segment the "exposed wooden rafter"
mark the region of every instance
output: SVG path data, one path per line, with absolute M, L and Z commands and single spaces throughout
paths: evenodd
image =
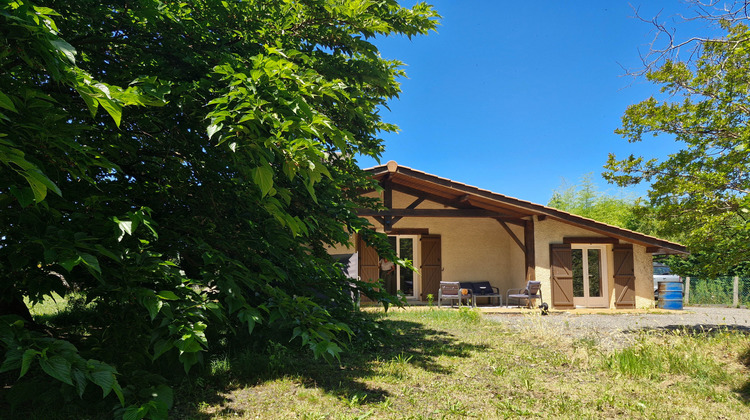
M 506 223 L 506 221 L 502 219 L 498 218 L 494 219 L 497 220 L 500 224 L 519 247 L 521 251 L 525 252 L 525 248 L 524 244 L 518 237 L 510 228 Z
M 425 199 L 421 197 L 420 197 L 406 207 L 408 209 L 414 209 L 420 205 L 418 204 L 420 204 L 425 201 Z M 391 226 L 395 225 L 395 224 L 399 221 L 404 217 L 396 217 L 392 219 Z
M 605 224 L 552 208 L 495 193 L 402 166 L 394 163 L 390 166 L 385 165 L 367 170 L 375 177 L 380 180 L 387 178 L 395 190 L 457 208 L 482 208 L 504 213 L 506 217 L 513 217 L 517 219 L 525 219 L 530 216 L 536 216 L 534 221 L 543 221 L 547 218 L 589 230 L 595 233 L 644 246 L 656 252 L 681 254 L 688 251 L 682 245 L 651 236 Z
M 469 218 L 499 218 L 503 219 L 504 214 L 482 209 L 394 209 L 378 211 L 367 209 L 361 209 L 357 211 L 358 216 L 386 217 L 446 217 Z
M 617 238 L 605 237 L 563 237 L 563 243 L 568 244 L 619 244 L 619 240 Z

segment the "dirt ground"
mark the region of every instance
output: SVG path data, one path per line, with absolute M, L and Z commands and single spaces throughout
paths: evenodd
M 484 318 L 507 325 L 510 329 L 553 333 L 557 336 L 572 339 L 592 339 L 605 347 L 619 348 L 633 342 L 638 331 L 649 330 L 670 330 L 686 328 L 697 331 L 703 331 L 719 329 L 727 329 L 744 332 L 750 335 L 750 309 L 742 308 L 710 307 L 688 307 L 680 311 L 648 310 L 618 311 L 609 310 L 593 311 L 576 310 L 552 312 L 546 316 L 541 316 L 538 310 L 518 310 L 514 312 L 504 311 L 500 313 L 487 312 Z

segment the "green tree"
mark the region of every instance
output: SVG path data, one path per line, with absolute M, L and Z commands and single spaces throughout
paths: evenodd
M 582 176 L 580 183 L 568 186 L 564 183 L 554 191 L 552 197 L 547 205 L 554 208 L 613 225 L 633 229 L 633 210 L 636 205 L 636 200 L 631 198 L 614 196 L 598 191 L 593 181 L 593 174 L 589 173 Z
M 750 165 L 750 129 L 747 123 L 750 112 L 750 98 L 748 91 L 750 80 L 750 32 L 745 24 L 738 20 L 722 20 L 723 37 L 699 42 L 694 61 L 681 61 L 668 57 L 648 70 L 646 78 L 661 87 L 661 94 L 629 107 L 623 117 L 623 126 L 616 131 L 630 142 L 640 142 L 648 135 L 662 135 L 679 143 L 683 149 L 663 159 L 646 159 L 632 155 L 622 160 L 611 154 L 604 177 L 620 185 L 629 185 L 644 182 L 650 182 L 649 201 L 661 223 L 658 227 L 662 235 L 682 238 L 691 251 L 704 253 L 709 256 L 703 259 L 703 271 L 716 274 L 724 272 L 742 262 L 750 260 L 750 227 L 748 223 L 750 180 L 748 169 Z
M 114 413 L 132 418 L 166 418 L 172 395 L 165 383 L 201 363 L 206 352 L 223 345 L 262 348 L 269 338 L 294 342 L 321 357 L 337 357 L 346 340 L 367 324 L 351 306 L 352 285 L 325 254 L 326 246 L 349 241 L 349 232 L 357 232 L 384 248 L 355 209 L 376 205 L 357 193 L 374 185 L 357 166 L 357 155 L 379 156 L 383 148 L 377 133 L 397 128 L 380 120 L 379 108 L 399 93 L 400 61 L 382 59 L 371 41 L 375 35 L 422 35 L 435 28 L 437 13 L 423 3 L 404 9 L 395 0 L 221 1 L 47 1 L 44 8 L 19 0 L 0 3 L 0 205 L 0 348 L 5 352 L 1 372 L 15 373 L 5 400 L 16 406 L 33 401 L 70 401 L 114 392 L 124 407 Z M 21 302 L 23 296 L 37 303 L 54 292 L 66 295 L 73 288 L 81 291 L 88 304 L 80 307 L 75 322 L 39 325 Z M 353 287 L 387 303 L 390 297 L 356 281 Z

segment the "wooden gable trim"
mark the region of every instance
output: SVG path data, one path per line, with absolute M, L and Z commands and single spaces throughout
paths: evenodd
M 563 237 L 563 243 L 568 244 L 619 244 L 619 239 L 608 237 Z
M 394 190 L 412 196 L 421 198 L 454 208 L 466 208 L 471 207 L 467 204 L 463 203 L 458 203 L 454 200 L 450 198 L 434 194 L 428 192 L 394 183 L 390 182 L 389 186 Z
M 367 209 L 357 209 L 358 216 L 385 217 L 387 223 L 389 217 L 446 217 L 469 218 L 503 218 L 504 214 L 482 209 L 394 209 L 378 211 Z
M 496 211 L 505 212 L 516 218 L 526 217 L 534 215 L 541 221 L 548 217 L 561 222 L 587 229 L 591 231 L 648 247 L 658 248 L 657 252 L 672 253 L 687 253 L 687 249 L 682 245 L 647 235 L 599 222 L 552 208 L 506 196 L 415 170 L 407 167 L 399 166 L 394 163 L 393 168 L 386 169 L 386 165 L 367 170 L 375 177 L 380 178 L 389 177 L 388 182 L 393 183 L 394 188 L 416 196 L 423 196 L 431 200 L 453 207 L 457 206 L 455 200 L 458 194 L 468 195 L 469 201 L 477 207 L 486 208 L 491 208 Z M 442 191 L 449 196 L 440 195 Z M 429 189 L 430 193 L 420 190 Z
M 394 228 L 390 233 L 394 235 L 429 235 L 429 228 Z

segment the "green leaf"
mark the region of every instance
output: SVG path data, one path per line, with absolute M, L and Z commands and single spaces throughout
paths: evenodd
M 92 382 L 101 388 L 103 393 L 103 397 L 106 397 L 111 391 L 116 382 L 114 368 L 104 363 L 98 361 L 94 364 L 90 359 L 89 364 L 93 366 L 89 374 Z
M 58 52 L 62 53 L 71 63 L 71 64 L 75 64 L 75 59 L 76 51 L 74 47 L 67 42 L 63 40 L 58 38 L 49 42 L 52 44 Z
M 17 349 L 10 348 L 5 355 L 5 359 L 0 367 L 0 373 L 3 373 L 20 368 L 23 355 L 22 349 L 16 348 Z M 12 332 L 10 332 L 11 337 L 8 341 L 12 342 L 16 341 L 14 336 Z
M 22 361 L 20 373 L 19 375 L 19 379 L 25 375 L 30 367 L 31 363 L 35 359 L 37 355 L 41 354 L 41 352 L 31 349 L 27 349 L 24 353 L 22 357 Z
M 143 296 L 141 304 L 148 310 L 151 320 L 154 320 L 157 315 L 161 309 L 164 303 L 154 295 L 149 296 Z
M 3 108 L 17 113 L 17 111 L 13 102 L 10 97 L 5 94 L 1 92 L 0 93 L 0 108 Z
M 97 100 L 101 106 L 105 109 L 114 121 L 119 128 L 121 122 L 122 112 L 122 106 L 112 99 L 99 97 Z
M 265 166 L 261 166 L 253 169 L 252 174 L 253 182 L 260 187 L 262 196 L 266 196 L 273 186 L 273 172 L 270 167 Z
M 79 264 L 82 260 L 80 257 L 76 256 L 76 257 L 71 258 L 60 261 L 59 264 L 69 272 L 71 272 L 74 267 Z
M 212 124 L 207 127 L 207 132 L 209 140 L 210 139 L 214 136 L 214 134 L 223 128 L 223 124 Z
M 125 400 L 123 392 L 119 384 L 116 379 L 112 387 L 112 388 L 117 397 L 120 402 L 121 406 L 125 406 Z
M 138 406 L 130 405 L 125 411 L 123 415 L 123 420 L 140 420 L 144 418 L 148 412 L 147 407 L 143 406 Z
M 50 376 L 60 381 L 72 386 L 73 382 L 71 374 L 71 362 L 60 356 L 56 355 L 48 358 L 40 358 L 40 365 L 44 372 Z
M 197 352 L 202 350 L 202 347 L 200 343 L 193 335 L 188 335 L 179 340 L 174 344 L 181 352 L 192 353 Z
M 85 253 L 79 253 L 81 260 L 89 269 L 96 273 L 101 274 L 101 269 L 97 258 L 91 254 Z
M 72 370 L 72 377 L 74 380 L 75 384 L 79 397 L 82 397 L 87 385 L 88 381 L 86 377 L 84 372 L 80 369 L 74 366 Z
M 190 368 L 194 365 L 200 362 L 201 358 L 200 353 L 196 352 L 184 352 L 180 354 L 179 359 L 183 364 L 183 366 L 186 373 L 189 372 Z
M 37 168 L 30 168 L 22 173 L 31 187 L 35 197 L 36 202 L 39 203 L 43 201 L 46 196 L 48 188 L 50 189 L 58 195 L 61 196 L 62 194 L 61 190 L 43 173 Z
M 132 228 L 133 222 L 128 220 L 124 220 L 126 221 L 118 221 L 118 225 L 121 231 L 126 234 L 131 235 L 132 235 Z
M 18 188 L 14 185 L 10 187 L 10 192 L 18 201 L 21 207 L 25 208 L 34 203 L 34 194 L 31 188 Z
M 163 404 L 168 409 L 172 407 L 174 400 L 174 394 L 172 388 L 166 385 L 162 384 L 152 389 L 152 396 L 154 400 L 158 401 Z
M 91 114 L 92 117 L 96 117 L 97 109 L 98 111 L 99 104 L 94 94 L 90 93 L 90 86 L 80 87 L 75 88 L 79 94 L 84 101 Z
M 101 254 L 113 260 L 114 261 L 120 262 L 121 260 L 118 256 L 111 251 L 105 248 L 102 245 L 99 244 L 95 245 L 95 249 Z
M 173 292 L 168 290 L 165 290 L 158 292 L 157 296 L 162 299 L 165 300 L 179 300 L 179 296 L 178 296 Z
M 158 340 L 154 345 L 154 352 L 152 356 L 152 360 L 156 360 L 158 358 L 163 354 L 174 347 L 173 341 L 169 340 Z

